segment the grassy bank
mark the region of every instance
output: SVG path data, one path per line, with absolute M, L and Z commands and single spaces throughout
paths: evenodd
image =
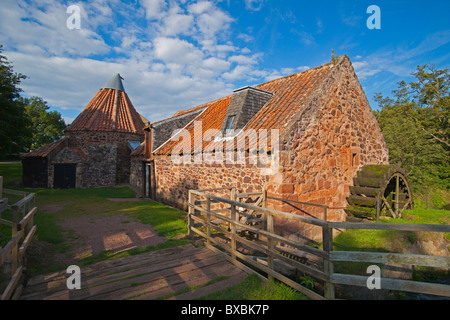
M 242 282 L 238 285 L 228 288 L 222 291 L 216 292 L 203 297 L 198 300 L 308 300 L 308 298 L 295 290 L 277 281 L 272 281 L 266 282 L 260 279 L 257 275 L 254 274 L 249 276 Z

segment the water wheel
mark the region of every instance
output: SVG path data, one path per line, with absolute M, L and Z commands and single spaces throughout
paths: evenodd
M 364 218 L 373 220 L 379 216 L 390 216 L 396 218 L 400 218 L 404 210 L 414 206 L 413 197 L 409 183 L 405 173 L 401 167 L 394 165 L 367 165 L 361 169 L 353 180 L 354 186 L 350 187 L 351 195 L 347 198 L 348 204 L 347 209 L 345 209 L 346 213 L 351 217 Z

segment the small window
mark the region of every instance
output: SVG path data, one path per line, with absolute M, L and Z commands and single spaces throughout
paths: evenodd
M 231 134 L 232 131 L 234 127 L 234 124 L 236 116 L 234 114 L 233 116 L 229 116 L 226 123 L 225 129 L 225 133 L 226 135 Z
M 128 140 L 128 145 L 133 152 L 135 150 L 140 146 L 141 142 L 132 140 Z
M 356 166 L 360 164 L 359 163 L 358 154 L 356 153 L 352 153 L 352 166 Z

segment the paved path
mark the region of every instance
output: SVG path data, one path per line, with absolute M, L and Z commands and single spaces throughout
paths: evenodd
M 247 274 L 226 260 L 223 256 L 219 255 L 204 247 L 195 248 L 192 244 L 146 253 L 81 267 L 81 290 L 68 290 L 66 284 L 67 279 L 70 275 L 64 271 L 46 275 L 42 275 L 29 279 L 23 291 L 21 299 L 28 300 L 79 300 L 83 299 L 106 300 L 140 299 L 151 300 L 160 298 L 171 299 L 190 300 L 237 284 L 243 280 Z M 189 286 L 192 290 L 186 290 Z

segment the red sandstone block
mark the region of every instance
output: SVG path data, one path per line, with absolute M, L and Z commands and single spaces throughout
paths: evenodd
M 287 198 L 289 200 L 298 201 L 298 194 L 290 194 L 292 195 L 288 195 Z
M 282 194 L 289 193 L 293 193 L 294 191 L 294 185 L 292 184 L 281 184 L 278 189 L 278 193 Z
M 329 166 L 333 168 L 336 167 L 336 159 L 333 158 L 329 160 Z

